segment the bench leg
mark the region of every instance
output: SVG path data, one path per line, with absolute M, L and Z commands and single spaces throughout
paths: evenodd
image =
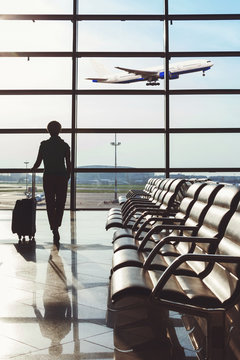
M 210 360 L 225 360 L 225 354 L 224 356 L 225 350 L 225 312 L 223 311 L 214 311 L 210 313 L 209 313 L 207 317 L 207 359 Z

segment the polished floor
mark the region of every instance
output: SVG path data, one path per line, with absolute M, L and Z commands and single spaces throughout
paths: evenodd
M 84 211 L 74 212 L 66 211 L 61 229 L 61 241 L 59 249 L 52 243 L 52 235 L 49 229 L 45 211 L 37 211 L 37 223 L 36 246 L 29 244 L 22 246 L 17 245 L 17 236 L 11 233 L 11 211 L 1 211 L 0 212 L 0 282 L 1 286 L 0 307 L 0 359 L 38 360 L 69 359 L 92 359 L 141 360 L 196 359 L 196 355 L 192 348 L 185 330 L 182 326 L 181 317 L 176 313 L 170 313 L 174 331 L 175 345 L 166 342 L 160 343 L 144 324 L 136 329 L 129 327 L 120 331 L 116 331 L 106 325 L 106 316 L 109 272 L 111 267 L 112 249 L 111 241 L 112 237 L 112 231 L 105 232 L 104 227 L 108 211 Z

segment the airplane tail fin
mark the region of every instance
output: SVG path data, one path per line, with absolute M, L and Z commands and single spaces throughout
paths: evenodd
M 96 74 L 98 78 L 108 78 L 108 76 L 111 72 L 112 71 L 108 70 L 107 69 L 103 64 L 98 61 L 97 61 L 94 59 L 90 59 L 90 62 L 95 71 Z

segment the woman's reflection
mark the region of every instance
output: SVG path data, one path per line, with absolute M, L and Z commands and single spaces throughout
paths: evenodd
M 54 246 L 49 257 L 48 263 L 45 287 L 43 297 L 44 309 L 45 309 L 43 317 L 41 313 L 36 307 L 35 309 L 35 313 L 38 320 L 41 332 L 43 336 L 51 340 L 51 344 L 49 348 L 49 355 L 60 355 L 62 352 L 62 346 L 61 342 L 70 331 L 71 327 L 71 305 L 67 287 L 67 281 L 62 260 L 58 252 Z

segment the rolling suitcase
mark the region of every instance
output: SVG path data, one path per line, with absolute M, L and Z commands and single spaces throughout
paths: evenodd
M 29 241 L 35 242 L 36 224 L 36 210 L 35 187 L 35 174 L 32 174 L 32 197 L 16 201 L 12 216 L 12 232 L 18 234 L 19 243 L 27 241 L 26 240 L 25 236 L 29 236 Z

